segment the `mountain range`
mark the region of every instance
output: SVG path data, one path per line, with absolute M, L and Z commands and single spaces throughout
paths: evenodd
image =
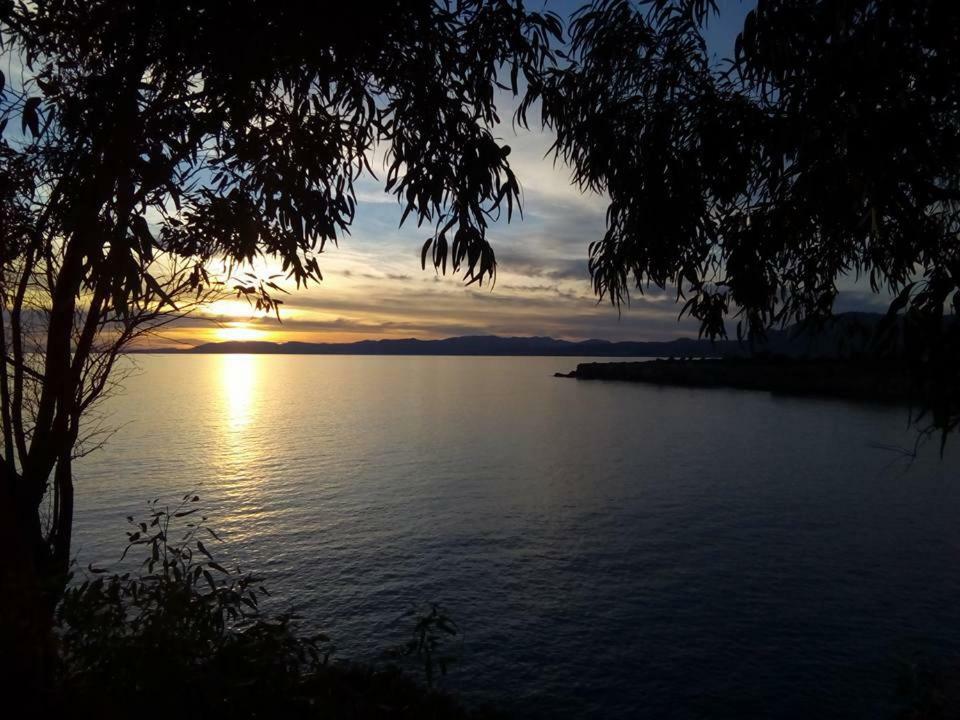
M 164 350 L 159 352 L 224 354 L 235 353 L 272 354 L 392 355 L 501 356 L 649 357 L 717 357 L 750 355 L 748 346 L 735 340 L 712 341 L 701 339 L 682 338 L 669 341 L 631 341 L 615 342 L 595 339 L 580 341 L 571 341 L 546 337 L 504 337 L 492 335 L 479 335 L 446 338 L 437 340 L 401 339 L 368 340 L 346 343 L 326 343 L 242 341 L 207 343 L 185 350 Z M 834 317 L 823 327 L 816 330 L 800 326 L 792 326 L 770 332 L 765 341 L 754 344 L 753 351 L 790 356 L 833 357 L 846 355 L 866 349 L 873 329 L 882 315 L 869 313 L 846 313 Z

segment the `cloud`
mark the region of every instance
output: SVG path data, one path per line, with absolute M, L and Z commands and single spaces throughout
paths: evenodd
M 497 253 L 498 267 L 501 271 L 505 271 L 529 278 L 545 278 L 555 280 L 572 280 L 585 282 L 590 279 L 587 257 L 571 259 L 545 257 L 526 252 L 513 250 L 509 248 Z
M 652 339 L 694 333 L 697 327 L 689 322 L 677 324 L 678 307 L 656 298 L 639 297 L 620 314 L 608 304 L 598 304 L 587 288 L 541 283 L 500 283 L 493 290 L 466 288 L 457 279 L 441 277 L 427 283 L 398 282 L 369 284 L 350 292 L 328 292 L 328 288 L 320 288 L 289 298 L 288 309 L 295 318 L 285 324 L 285 332 L 317 332 L 321 330 L 344 330 L 347 322 L 352 323 L 351 330 L 364 329 L 394 336 L 398 330 L 418 330 L 433 338 L 452 328 L 473 333 L 542 334 L 545 327 L 559 337 L 574 339 L 615 336 L 621 339 Z
M 340 271 L 340 274 L 344 277 L 350 278 L 354 277 L 372 280 L 410 280 L 412 276 L 400 273 L 393 273 L 379 274 L 368 272 L 356 272 L 348 268 Z
M 336 247 L 331 244 L 319 258 L 325 281 L 285 297 L 282 326 L 267 318 L 253 321 L 257 328 L 288 338 L 314 341 L 411 336 L 430 338 L 464 334 L 545 335 L 571 339 L 593 338 L 651 340 L 697 335 L 698 323 L 688 318 L 678 322 L 679 307 L 673 289 L 635 292 L 630 305 L 619 310 L 593 296 L 588 267 L 588 243 L 601 239 L 606 229 L 607 198 L 573 186 L 569 167 L 545 156 L 554 139 L 550 131 L 514 129 L 509 122 L 516 101 L 505 93 L 497 98 L 505 121 L 492 130 L 500 142 L 511 146 L 510 162 L 522 185 L 522 213 L 508 223 L 505 216 L 490 225 L 487 235 L 498 257 L 498 276 L 494 290 L 463 287 L 463 279 L 420 270 L 420 248 L 435 229 L 428 223 L 419 228 L 412 218 L 400 227 L 401 209 L 394 195 L 383 192 L 383 163 L 386 147 L 378 147 L 370 160 L 380 178 L 364 177 L 357 181 L 357 215 L 350 232 Z M 886 302 L 855 283 L 842 288 L 837 309 L 877 309 Z M 530 119 L 539 120 L 536 109 Z M 711 41 L 716 49 L 723 43 Z

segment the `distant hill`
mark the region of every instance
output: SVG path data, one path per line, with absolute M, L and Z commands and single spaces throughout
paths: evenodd
M 505 356 L 577 356 L 600 357 L 683 357 L 720 356 L 717 345 L 705 340 L 680 339 L 666 342 L 611 342 L 603 340 L 590 340 L 575 342 L 544 337 L 504 337 L 492 336 L 466 336 L 435 340 L 402 339 L 368 340 L 350 343 L 312 343 L 294 342 L 276 343 L 255 341 L 247 342 L 235 341 L 203 344 L 191 349 L 173 352 L 194 354 L 199 353 L 220 354 L 231 353 L 282 354 L 376 355 Z
M 745 356 L 756 352 L 793 357 L 841 357 L 865 351 L 869 348 L 872 333 L 882 315 L 867 313 L 847 313 L 835 316 L 819 329 L 796 326 L 770 332 L 766 341 L 755 344 L 752 350 L 747 344 L 732 340 L 713 342 L 706 340 L 683 338 L 670 341 L 650 342 L 614 342 L 594 339 L 576 342 L 544 337 L 503 337 L 491 335 L 466 336 L 435 340 L 402 339 L 368 340 L 350 343 L 325 343 L 238 341 L 203 344 L 187 350 L 137 351 L 150 352 L 226 354 L 233 353 L 274 354 L 383 355 L 499 356 L 652 357 L 710 357 Z

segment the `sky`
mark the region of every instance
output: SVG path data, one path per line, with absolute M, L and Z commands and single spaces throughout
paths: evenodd
M 496 223 L 487 230 L 499 261 L 495 287 L 465 287 L 461 277 L 420 269 L 420 248 L 431 230 L 409 221 L 399 228 L 401 210 L 395 197 L 384 192 L 381 184 L 367 177 L 358 184 L 358 208 L 351 234 L 319 256 L 324 282 L 285 295 L 281 318 L 255 316 L 244 301 L 221 301 L 210 307 L 203 318 L 192 319 L 166 331 L 154 344 L 195 344 L 208 341 L 251 340 L 321 342 L 350 342 L 364 339 L 409 338 L 433 339 L 460 335 L 549 336 L 566 339 L 658 340 L 697 335 L 697 322 L 679 318 L 675 292 L 634 293 L 630 305 L 619 312 L 607 302 L 598 302 L 592 291 L 587 266 L 587 244 L 602 237 L 605 227 L 605 197 L 582 193 L 570 184 L 568 168 L 544 157 L 553 138 L 542 130 L 514 131 L 508 120 L 493 133 L 512 148 L 511 163 L 523 190 L 523 217 Z M 731 55 L 734 39 L 754 0 L 720 0 L 721 16 L 712 19 L 706 30 L 708 46 L 718 60 Z M 580 1 L 549 1 L 541 4 L 567 18 Z M 841 304 L 862 305 L 862 292 L 841 298 Z M 513 99 L 504 95 L 501 117 L 509 118 Z

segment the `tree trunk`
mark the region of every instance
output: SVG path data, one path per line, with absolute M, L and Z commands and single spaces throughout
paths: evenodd
M 46 689 L 53 672 L 53 650 L 52 631 L 53 617 L 41 574 L 45 550 L 40 532 L 39 518 L 35 507 L 27 507 L 25 494 L 16 490 L 15 483 L 6 483 L 0 499 L 0 545 L 3 549 L 3 560 L 0 565 L 0 646 L 2 673 L 0 682 L 6 698 L 33 695 Z
M 53 677 L 55 659 L 53 629 L 55 608 L 64 589 L 69 561 L 70 535 L 69 523 L 72 519 L 72 482 L 69 477 L 71 447 L 67 440 L 63 418 L 64 399 L 70 386 L 70 335 L 80 272 L 80 254 L 75 241 L 68 244 L 63 267 L 54 293 L 46 350 L 44 379 L 34 430 L 22 472 L 13 476 L 5 485 L 0 512 L 0 546 L 8 559 L 3 563 L 0 608 L 2 615 L 4 664 L 8 664 L 2 683 L 10 682 L 15 695 L 27 690 L 45 696 Z M 51 471 L 59 496 L 49 537 L 45 536 L 39 511 L 49 485 Z M 66 455 L 67 463 L 56 462 Z M 62 510 L 70 510 L 65 517 Z
M 56 596 L 53 601 L 55 606 L 66 583 L 69 570 L 72 533 L 72 525 L 74 510 L 74 486 L 72 480 L 72 463 L 69 452 L 64 452 L 58 461 L 54 478 L 56 498 L 54 520 L 54 526 L 51 530 L 51 565 L 49 572 L 52 585 L 51 590 Z

